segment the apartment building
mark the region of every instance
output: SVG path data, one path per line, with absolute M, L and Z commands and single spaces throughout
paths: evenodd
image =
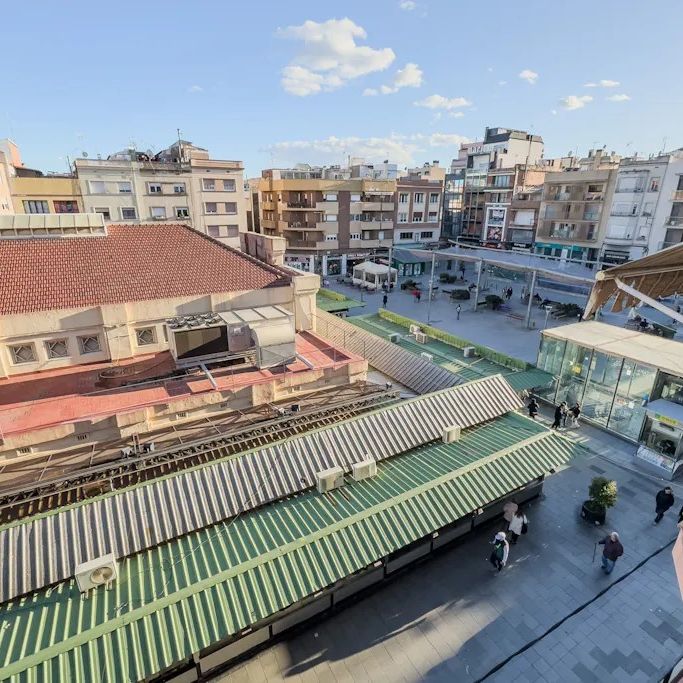
M 208 151 L 182 139 L 154 156 L 131 149 L 111 155 L 106 159 L 76 159 L 75 166 L 85 211 L 99 213 L 104 217 L 105 223 L 141 223 L 153 221 L 182 222 L 228 246 L 240 248 L 247 228 L 246 206 L 242 162 L 211 159 Z
M 463 204 L 464 194 L 465 168 L 451 167 L 450 172 L 445 175 L 444 186 L 441 233 L 443 237 L 454 238 L 461 234 L 462 226 Z
M 406 175 L 444 183 L 447 172 L 447 169 L 440 166 L 440 162 L 437 160 L 430 162 L 426 162 L 421 166 L 408 169 Z
M 587 157 L 577 161 L 574 168 L 561 172 L 548 174 L 545 179 L 534 251 L 538 253 L 587 262 L 597 261 L 599 258 L 615 187 L 619 157 L 613 153 L 606 155 L 603 150 L 590 150 Z
M 7 155 L 0 148 L 0 215 L 7 215 L 13 213 L 13 206 L 10 181 L 13 173 L 13 168 L 9 162 Z
M 350 166 L 350 178 L 360 178 L 380 180 L 395 180 L 398 176 L 398 166 L 386 160 L 381 163 L 370 164 L 360 160 L 352 160 Z
M 263 171 L 259 187 L 260 226 L 263 234 L 286 237 L 287 241 L 285 264 L 307 271 L 328 275 L 343 273 L 378 250 L 391 247 L 394 228 L 396 181 L 357 178 L 327 179 L 322 169 L 312 169 L 307 175 L 300 166 L 295 169 L 269 169 Z M 341 170 L 338 175 L 345 176 L 345 172 Z
M 465 176 L 464 178 L 461 237 L 474 242 L 491 241 L 498 243 L 502 240 L 502 230 L 505 224 L 505 213 L 492 204 L 509 203 L 512 196 L 501 198 L 501 187 L 489 184 L 490 179 L 494 182 L 508 182 L 503 178 L 510 173 L 500 173 L 502 179 L 497 180 L 493 177 L 496 170 L 513 169 L 522 164 L 529 166 L 539 164 L 543 155 L 543 141 L 541 137 L 522 131 L 503 128 L 486 128 L 484 138 L 481 142 L 462 144 L 458 161 L 464 161 Z M 495 195 L 490 193 L 497 193 L 499 201 L 490 201 Z
M 645 159 L 632 158 L 622 159 L 617 170 L 616 183 L 612 203 L 608 214 L 601 261 L 609 263 L 622 263 L 679 243 L 683 240 L 683 149 L 661 154 Z
M 540 211 L 541 200 L 543 192 L 543 185 L 539 187 L 524 187 L 519 191 L 514 193 L 507 212 L 504 235 L 507 246 L 514 251 L 530 251 L 533 247 Z
M 396 199 L 395 226 L 393 238 L 394 245 L 398 247 L 415 246 L 421 246 L 427 243 L 438 242 L 440 235 L 441 214 L 443 203 L 443 183 L 439 180 L 430 180 L 419 177 L 408 176 L 398 179 L 396 189 Z

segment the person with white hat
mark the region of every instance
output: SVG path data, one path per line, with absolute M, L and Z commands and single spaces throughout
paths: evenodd
M 493 544 L 493 548 L 489 560 L 494 567 L 500 572 L 505 565 L 507 561 L 509 550 L 509 545 L 506 536 L 506 532 L 500 531 L 495 536 Z

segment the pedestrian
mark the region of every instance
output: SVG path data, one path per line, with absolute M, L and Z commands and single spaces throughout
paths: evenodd
M 619 539 L 619 535 L 617 532 L 613 531 L 598 543 L 604 546 L 602 557 L 602 568 L 605 574 L 609 575 L 612 571 L 618 558 L 623 555 L 624 549 Z
M 416 298 L 417 303 L 420 303 L 421 298 L 421 294 L 420 290 L 416 290 L 415 298 Z
M 509 531 L 511 539 L 510 543 L 515 545 L 520 535 L 527 533 L 528 527 L 528 521 L 522 510 L 518 507 L 509 525 Z
M 493 548 L 489 560 L 499 573 L 505 565 L 507 561 L 509 550 L 509 545 L 507 541 L 505 532 L 500 532 L 496 533 L 493 543 Z
M 506 523 L 506 529 L 508 528 L 513 518 L 519 507 L 516 500 L 512 499 L 506 503 L 503 507 L 503 516 Z
M 664 514 L 674 503 L 674 498 L 671 486 L 666 486 L 665 488 L 659 491 L 656 495 L 656 516 L 653 524 L 658 524 L 662 519 Z
M 513 288 L 511 287 L 509 287 L 508 292 L 508 300 L 511 300 L 513 296 Z
M 571 426 L 575 427 L 579 427 L 579 417 L 581 413 L 580 403 L 577 401 L 572 408 L 568 411 L 571 419 Z
M 532 398 L 528 405 L 528 411 L 529 417 L 535 420 L 538 414 L 539 410 L 539 405 L 534 397 Z
M 566 402 L 562 401 L 555 409 L 554 416 L 554 420 L 551 426 L 551 428 L 555 429 L 559 428 L 561 423 L 563 419 L 564 414 L 566 411 Z
M 680 525 L 682 522 L 683 524 L 683 506 L 682 506 L 678 516 L 678 522 L 676 522 Z
M 456 320 L 460 320 L 461 306 L 459 303 L 456 307 Z
M 388 300 L 388 297 L 387 293 L 384 293 L 383 298 L 383 307 L 386 308 Z

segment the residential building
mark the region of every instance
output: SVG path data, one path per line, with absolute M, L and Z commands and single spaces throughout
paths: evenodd
M 601 260 L 606 263 L 616 264 L 635 259 L 683 241 L 683 149 L 643 159 L 633 158 L 622 159 L 618 168 L 613 199 L 608 215 Z
M 458 163 L 464 162 L 465 174 L 464 183 L 461 237 L 474 242 L 488 241 L 490 234 L 497 243 L 501 240 L 506 216 L 496 207 L 486 205 L 506 202 L 490 202 L 486 191 L 500 193 L 496 187 L 488 184 L 490 172 L 505 169 L 512 169 L 521 164 L 529 166 L 535 165 L 541 161 L 543 154 L 543 141 L 541 137 L 522 131 L 503 128 L 486 128 L 484 138 L 481 142 L 469 143 L 461 146 Z
M 545 178 L 536 241 L 534 247 L 536 253 L 561 257 L 584 262 L 595 262 L 599 258 L 613 196 L 620 158 L 613 153 L 608 155 L 600 149 L 589 151 L 588 157 L 578 160 L 574 168 L 561 172 L 548 174 Z
M 11 185 L 14 213 L 19 214 L 74 214 L 83 212 L 83 206 L 78 179 L 73 175 L 43 175 L 39 170 L 35 174 L 25 175 L 20 168 L 11 181 Z
M 11 179 L 14 171 L 13 167 L 9 162 L 7 155 L 0 149 L 0 215 L 5 215 L 13 213 L 13 205 L 11 189 Z
M 504 237 L 507 245 L 513 250 L 529 250 L 533 248 L 540 211 L 540 207 L 543 190 L 543 186 L 537 187 L 524 188 L 518 192 L 514 192 L 506 217 Z
M 182 222 L 228 246 L 240 248 L 247 224 L 242 161 L 211 160 L 207 150 L 181 140 L 154 156 L 131 149 L 111 155 L 106 159 L 76 159 L 75 166 L 85 211 L 102 214 L 106 223 L 137 223 L 153 221 L 167 221 Z
M 353 265 L 366 259 L 380 249 L 386 250 L 391 245 L 394 226 L 396 181 L 344 177 L 334 180 L 322 177 L 334 174 L 346 176 L 345 169 L 312 169 L 307 173 L 300 164 L 296 169 L 269 169 L 263 171 L 259 187 L 260 222 L 262 234 L 284 236 L 287 240 L 285 263 L 309 272 L 331 275 L 347 272 Z
M 444 184 L 443 206 L 442 217 L 442 236 L 451 238 L 460 235 L 462 227 L 463 199 L 464 195 L 465 168 L 451 168 L 450 172 L 445 175 Z
M 443 183 L 439 180 L 430 180 L 415 176 L 406 176 L 398 179 L 396 189 L 395 226 L 393 236 L 393 242 L 397 247 L 416 246 L 439 241 L 441 229 L 441 215 L 443 200 Z
M 405 175 L 431 180 L 435 180 L 444 183 L 447 172 L 447 169 L 440 166 L 438 160 L 435 160 L 430 163 L 426 161 L 421 167 L 409 168 Z
M 395 180 L 398 176 L 398 168 L 396 164 L 390 163 L 386 160 L 380 164 L 369 164 L 363 161 L 357 160 L 351 160 L 350 169 L 350 178 L 359 178 L 381 180 Z

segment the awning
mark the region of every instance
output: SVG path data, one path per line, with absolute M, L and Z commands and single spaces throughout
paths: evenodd
M 659 399 L 650 403 L 645 406 L 647 413 L 655 419 L 671 426 L 683 427 L 683 406 L 664 399 Z

